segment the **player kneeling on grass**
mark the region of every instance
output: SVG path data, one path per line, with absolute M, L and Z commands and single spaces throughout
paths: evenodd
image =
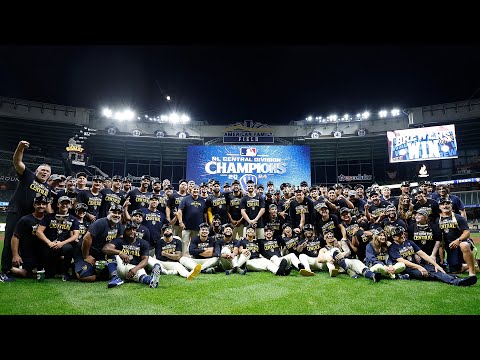
M 409 280 L 409 274 L 401 274 L 405 269 L 405 264 L 398 262 L 394 264 L 388 253 L 388 249 L 391 243 L 387 241 L 386 231 L 382 228 L 373 229 L 373 238 L 367 245 L 365 262 L 371 271 L 380 273 L 384 276 L 392 279 Z
M 324 238 L 326 245 L 319 251 L 318 261 L 327 265 L 331 277 L 337 276 L 340 268 L 351 275 L 352 278 L 357 278 L 361 275 L 372 280 L 372 281 L 376 282 L 380 281 L 382 276 L 380 273 L 371 271 L 364 263 L 357 259 L 351 259 L 347 258 L 351 252 L 349 247 L 345 240 L 338 241 L 335 237 L 333 231 L 329 230 L 324 232 Z
M 474 285 L 477 281 L 477 277 L 474 275 L 462 278 L 448 274 L 446 274 L 442 267 L 435 262 L 432 258 L 423 251 L 412 241 L 406 238 L 405 233 L 405 229 L 401 227 L 397 227 L 392 231 L 392 236 L 394 241 L 389 248 L 389 255 L 394 262 L 403 262 L 406 266 L 405 273 L 409 275 L 411 278 L 421 280 L 435 280 L 458 286 L 467 286 Z M 421 260 L 418 260 L 416 255 L 420 256 Z
M 152 288 L 157 288 L 160 276 L 160 264 L 154 264 L 151 275 L 146 275 L 145 266 L 147 265 L 149 256 L 149 245 L 147 241 L 137 237 L 136 230 L 139 224 L 129 221 L 125 226 L 123 237 L 115 239 L 104 245 L 103 250 L 107 255 L 114 255 L 117 263 L 117 274 L 122 280 L 138 282 L 148 285 Z
M 193 280 L 201 270 L 201 264 L 196 264 L 192 270 L 187 270 L 179 261 L 182 256 L 182 239 L 178 236 L 173 235 L 173 228 L 171 224 L 166 224 L 162 227 L 163 235 L 156 244 L 155 251 L 155 258 L 149 257 L 148 266 L 152 267 L 159 263 L 162 268 L 162 273 L 169 275 L 173 275 L 177 274 L 189 280 Z

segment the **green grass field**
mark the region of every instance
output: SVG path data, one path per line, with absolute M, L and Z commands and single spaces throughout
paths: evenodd
M 58 278 L 39 283 L 32 279 L 19 279 L 11 283 L 0 283 L 0 315 L 139 315 L 143 314 L 170 315 L 374 315 L 480 315 L 480 283 L 470 287 L 457 287 L 438 282 L 386 280 L 376 283 L 364 278 L 353 279 L 344 274 L 332 279 L 326 273 L 318 273 L 313 277 L 302 277 L 294 270 L 289 277 L 277 277 L 270 273 L 249 273 L 245 276 L 235 274 L 228 276 L 223 273 L 213 275 L 201 274 L 191 282 L 179 276 L 162 276 L 158 289 L 151 289 L 146 285 L 135 283 L 127 283 L 117 288 L 107 289 L 107 282 L 90 283 L 63 282 Z

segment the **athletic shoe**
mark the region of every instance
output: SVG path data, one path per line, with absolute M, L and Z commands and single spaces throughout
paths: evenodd
M 293 268 L 293 265 L 288 265 L 285 270 L 284 272 L 284 276 L 286 276 L 290 275 L 291 272 Z
M 116 275 L 112 277 L 107 286 L 107 288 L 111 288 L 119 286 L 123 284 L 124 283 L 122 279 Z
M 231 275 L 229 274 L 237 273 L 238 271 L 238 267 L 233 267 L 232 269 L 228 270 L 225 271 L 226 275 Z
M 338 269 L 334 267 L 329 268 L 329 271 L 330 277 L 336 277 L 338 274 Z
M 240 273 L 242 275 L 246 275 L 247 273 L 247 268 L 243 269 Z
M 283 276 L 285 275 L 285 271 L 288 265 L 288 263 L 286 259 L 282 259 L 280 263 L 279 267 L 276 273 L 276 275 Z
M 216 272 L 214 268 L 208 268 L 204 270 L 201 270 L 202 273 L 207 274 L 215 274 Z
M 356 279 L 360 278 L 360 275 L 359 275 L 355 273 L 356 274 L 354 274 L 350 277 Z
M 152 279 L 149 284 L 149 287 L 152 288 L 157 288 L 158 286 L 159 281 L 161 273 L 161 269 L 160 264 L 157 263 L 153 266 L 152 271 Z
M 477 283 L 477 277 L 474 275 L 463 278 L 457 279 L 458 281 L 453 285 L 462 286 L 469 286 L 473 285 Z
M 72 276 L 71 276 L 68 274 L 64 274 L 62 277 L 62 281 L 71 281 L 73 279 Z
M 409 274 L 396 274 L 396 279 L 401 280 L 410 280 L 410 278 Z
M 12 282 L 16 280 L 15 277 L 11 276 L 7 275 L 9 274 L 4 273 L 0 273 L 0 282 Z
M 381 280 L 382 276 L 382 274 L 378 272 L 374 272 L 373 275 L 372 280 L 375 282 L 379 282 Z
M 201 264 L 197 264 L 193 270 L 191 271 L 187 277 L 187 280 L 192 280 L 200 273 L 201 269 Z
M 311 271 L 304 268 L 300 270 L 300 274 L 303 276 L 314 276 L 315 274 L 315 273 Z
M 302 263 L 301 263 L 298 264 L 298 269 L 299 271 L 306 268 L 305 267 Z

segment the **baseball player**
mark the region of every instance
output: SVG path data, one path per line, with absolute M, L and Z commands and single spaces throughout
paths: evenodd
M 73 257 L 74 249 L 78 245 L 75 241 L 79 235 L 79 224 L 77 219 L 69 213 L 71 202 L 69 196 L 63 196 L 58 199 L 58 211 L 54 214 L 47 214 L 41 221 L 36 231 L 36 235 L 41 241 L 40 249 L 42 258 L 42 263 L 45 268 L 45 273 L 46 277 L 54 277 L 56 270 L 56 260 L 62 257 L 62 264 L 63 280 L 66 281 L 70 280 L 69 270 L 71 266 L 71 261 Z
M 80 281 L 87 282 L 95 281 L 97 277 L 95 265 L 97 260 L 105 260 L 106 256 L 102 249 L 106 243 L 120 236 L 122 232 L 121 220 L 123 211 L 123 207 L 117 204 L 110 207 L 107 217 L 98 219 L 91 224 L 83 238 L 80 256 L 75 256 L 75 270 L 77 277 Z M 111 279 L 108 285 L 108 288 L 119 286 L 124 282 L 117 275 L 117 263 L 111 256 L 107 261 L 107 266 Z
M 201 264 L 196 264 L 192 270 L 187 270 L 179 261 L 182 256 L 182 242 L 180 237 L 173 235 L 173 227 L 169 224 L 165 224 L 162 229 L 163 235 L 157 243 L 155 250 L 155 258 L 150 257 L 148 263 L 149 267 L 153 267 L 157 263 L 161 264 L 162 273 L 169 275 L 177 274 L 189 280 L 193 280 L 201 271 Z
M 468 270 L 469 276 L 475 276 L 475 260 L 472 252 L 475 247 L 470 237 L 470 232 L 468 224 L 464 217 L 453 212 L 452 207 L 452 201 L 448 198 L 440 198 L 439 205 L 441 212 L 435 223 L 441 234 L 447 256 L 449 268 L 451 273 L 460 273 Z
M 24 150 L 30 148 L 30 143 L 22 139 L 18 144 L 13 156 L 13 164 L 19 180 L 17 187 L 12 197 L 9 202 L 8 212 L 6 220 L 5 234 L 1 262 L 0 282 L 10 282 L 16 279 L 12 276 L 8 276 L 12 265 L 12 259 L 11 240 L 16 224 L 20 218 L 34 212 L 33 201 L 37 193 L 50 198 L 51 194 L 51 190 L 47 183 L 47 181 L 51 173 L 51 167 L 47 164 L 43 164 L 37 167 L 35 173 L 28 169 L 23 161 Z M 47 212 L 52 213 L 51 206 L 47 204 Z
M 424 280 L 434 280 L 443 282 L 457 286 L 469 286 L 474 285 L 477 281 L 477 277 L 474 275 L 462 278 L 457 277 L 446 273 L 440 265 L 417 246 L 413 241 L 406 239 L 405 233 L 405 229 L 397 226 L 392 235 L 394 241 L 389 248 L 389 255 L 395 263 L 400 262 L 404 263 L 406 266 L 405 272 L 413 279 Z M 426 263 L 421 264 L 415 255 L 418 255 Z
M 349 259 L 350 250 L 345 240 L 338 241 L 335 237 L 333 231 L 328 230 L 324 235 L 325 246 L 319 251 L 318 261 L 322 263 L 326 263 L 331 277 L 337 276 L 340 268 L 349 274 L 353 278 L 357 278 L 361 275 L 372 280 L 374 282 L 379 282 L 383 276 L 380 273 L 371 271 L 363 262 L 357 259 Z
M 381 228 L 379 228 L 374 231 L 373 240 L 367 245 L 365 263 L 373 272 L 378 272 L 384 276 L 393 279 L 397 279 L 406 280 L 410 279 L 409 274 L 401 274 L 405 269 L 405 265 L 401 262 L 393 263 L 389 256 L 388 251 L 389 243 L 387 243 L 387 237 L 386 232 Z
M 237 263 L 240 268 L 244 263 L 249 271 L 269 271 L 276 275 L 282 276 L 285 275 L 285 270 L 288 265 L 287 261 L 284 258 L 280 263 L 280 267 L 267 258 L 261 257 L 259 245 L 258 241 L 255 237 L 255 227 L 251 224 L 246 226 L 246 235 L 238 244 L 238 252 L 240 255 Z
M 317 261 L 320 249 L 322 248 L 321 237 L 314 237 L 314 226 L 311 224 L 305 224 L 302 230 L 305 237 L 298 242 L 297 251 L 299 254 L 298 258 L 304 267 L 304 269 L 300 270 L 300 274 L 304 276 L 311 276 L 315 275 L 312 269 L 317 270 L 324 270 L 323 264 Z
M 39 194 L 34 200 L 34 207 L 35 211 L 31 214 L 23 216 L 17 223 L 15 229 L 11 242 L 12 242 L 12 273 L 16 276 L 22 277 L 33 276 L 32 270 L 38 267 L 40 254 L 38 238 L 36 236 L 36 230 L 40 222 L 44 217 L 48 202 L 48 200 L 46 196 Z
M 102 251 L 109 256 L 115 256 L 117 265 L 117 275 L 124 280 L 137 282 L 149 285 L 150 288 L 157 288 L 160 276 L 160 264 L 154 264 L 151 275 L 147 275 L 145 269 L 148 262 L 149 252 L 149 245 L 146 240 L 140 239 L 136 237 L 137 223 L 130 221 L 125 224 L 123 236 L 105 244 Z
M 250 179 L 246 181 L 247 190 L 247 194 L 243 196 L 240 202 L 241 212 L 242 216 L 244 220 L 244 226 L 252 225 L 255 230 L 255 235 L 257 239 L 264 239 L 264 229 L 263 216 L 265 212 L 265 202 L 264 197 L 257 194 L 255 194 L 255 188 L 254 181 Z M 246 227 L 243 235 L 246 236 Z
M 274 229 L 270 226 L 266 225 L 264 229 L 265 233 L 265 239 L 259 240 L 259 244 L 260 254 L 264 257 L 270 260 L 278 266 L 281 267 L 284 260 L 288 261 L 287 262 L 287 266 L 284 271 L 284 275 L 287 276 L 291 273 L 292 265 L 299 271 L 305 268 L 300 262 L 296 254 L 293 253 L 289 253 L 283 256 L 282 257 L 281 251 L 281 247 L 282 243 L 280 239 L 273 237 L 274 233 Z
M 223 226 L 223 237 L 215 242 L 215 254 L 219 259 L 219 264 L 222 269 L 225 270 L 226 275 L 239 272 L 238 263 L 238 242 L 233 236 L 233 224 L 228 223 Z M 239 273 L 244 274 L 244 272 L 242 271 Z
M 215 274 L 215 268 L 218 264 L 218 258 L 214 252 L 214 240 L 212 237 L 208 236 L 210 228 L 208 223 L 204 222 L 199 225 L 199 235 L 192 238 L 189 248 L 189 255 L 185 255 L 180 258 L 180 263 L 190 270 L 194 270 L 197 264 L 201 264 L 201 272 L 208 274 Z

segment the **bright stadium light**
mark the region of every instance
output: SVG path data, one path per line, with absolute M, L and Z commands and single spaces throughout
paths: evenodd
M 387 117 L 388 113 L 388 111 L 386 110 L 380 110 L 378 114 L 380 118 L 384 118 Z
M 370 112 L 368 111 L 366 111 L 362 113 L 362 119 L 366 120 L 367 119 L 370 117 Z
M 103 116 L 108 117 L 106 118 L 111 118 L 113 114 L 112 110 L 109 108 L 104 108 L 102 112 Z
M 400 115 L 400 110 L 397 108 L 395 108 L 391 110 L 391 116 L 394 116 L 395 117 Z

